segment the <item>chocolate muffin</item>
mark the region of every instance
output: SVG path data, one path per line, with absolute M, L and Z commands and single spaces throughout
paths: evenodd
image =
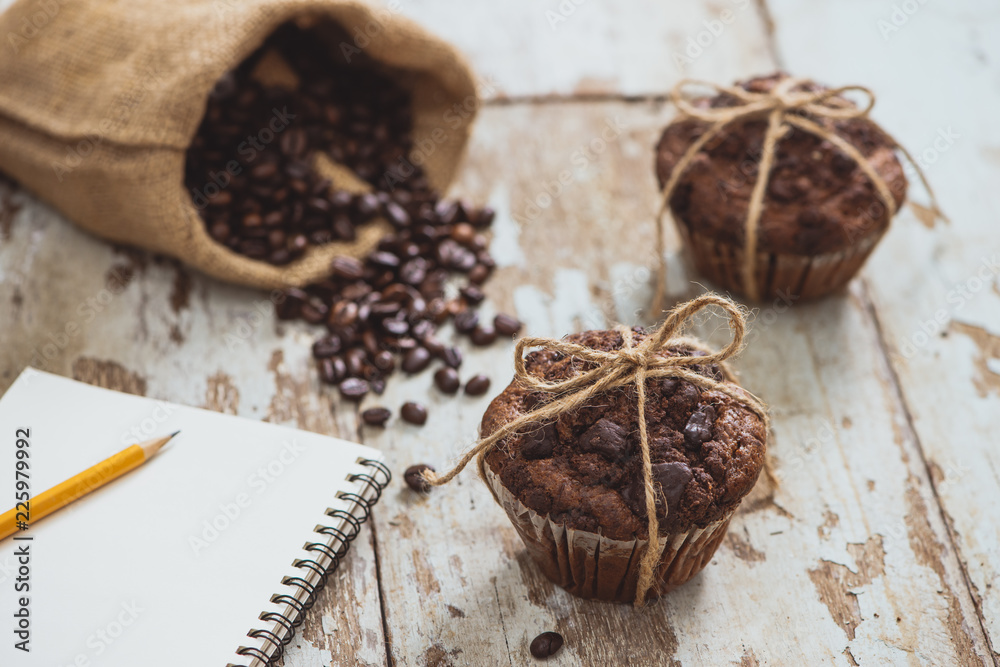
M 486 455 L 485 475 L 537 564 L 550 579 L 579 597 L 627 602 L 635 599 L 640 559 L 645 550 L 648 532 L 638 427 L 639 411 L 634 386 L 625 386 L 600 394 L 580 407 L 526 433 L 506 439 Z M 761 417 L 732 397 L 674 378 L 647 379 L 646 417 L 654 481 L 660 489 L 656 499 L 660 533 L 665 545 L 648 598 L 654 598 L 689 580 L 705 566 L 723 538 L 732 513 L 753 486 L 764 464 L 766 430 Z M 515 382 L 494 399 L 482 419 L 481 431 L 484 438 L 508 422 L 552 399 L 552 394 L 534 392 Z M 550 381 L 559 381 L 589 369 L 587 362 L 550 350 L 539 350 L 526 356 L 527 372 Z M 566 337 L 568 341 L 603 351 L 620 349 L 623 339 L 618 331 L 590 331 Z M 737 388 L 720 366 L 710 364 L 687 367 L 698 373 Z M 688 347 L 667 349 L 663 356 L 705 354 Z M 637 344 L 647 336 L 636 328 L 632 340 Z
M 778 142 L 763 201 L 754 270 L 758 298 L 815 298 L 839 289 L 855 275 L 889 226 L 891 214 L 869 178 L 855 161 L 830 142 L 793 126 Z M 668 203 L 696 269 L 717 284 L 745 296 L 754 291 L 746 286 L 742 275 L 747 214 L 758 171 L 767 119 L 761 115 L 732 123 L 704 146 L 679 180 Z M 907 182 L 892 139 L 867 117 L 836 119 L 801 114 L 829 130 L 857 149 L 889 187 L 898 211 L 906 196 Z M 710 126 L 707 121 L 684 116 L 665 128 L 657 147 L 655 168 L 661 189 L 686 151 Z M 788 75 L 777 74 L 736 84 L 752 93 L 767 93 Z M 723 108 L 741 104 L 733 95 L 725 93 L 693 102 L 698 108 Z M 792 91 L 819 92 L 826 88 L 811 81 L 795 86 Z M 836 103 L 854 104 L 839 96 Z

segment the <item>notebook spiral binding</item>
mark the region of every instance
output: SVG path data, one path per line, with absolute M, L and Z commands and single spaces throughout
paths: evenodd
M 337 497 L 353 505 L 352 510 L 332 509 L 327 511 L 326 515 L 345 522 L 343 529 L 332 526 L 318 526 L 315 532 L 334 539 L 324 542 L 308 542 L 303 549 L 317 555 L 312 558 L 295 560 L 293 566 L 303 571 L 301 576 L 286 577 L 283 582 L 287 586 L 304 591 L 305 598 L 286 592 L 272 596 L 271 602 L 286 606 L 287 612 L 263 612 L 258 619 L 278 625 L 274 630 L 254 629 L 247 633 L 249 637 L 265 641 L 262 647 L 239 647 L 236 654 L 260 660 L 266 667 L 274 667 L 295 635 L 296 629 L 305 619 L 307 613 L 315 603 L 320 590 L 324 587 L 329 576 L 336 571 L 364 523 L 368 521 L 372 507 L 376 504 L 391 479 L 391 472 L 382 462 L 362 458 L 358 463 L 372 469 L 371 473 L 353 474 L 346 479 L 351 482 L 360 482 L 363 486 L 359 493 L 339 492 Z

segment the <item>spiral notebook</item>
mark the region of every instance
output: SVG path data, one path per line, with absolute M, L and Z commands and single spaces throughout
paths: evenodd
M 182 430 L 172 442 L 146 464 L 17 534 L 0 543 L 0 616 L 4 629 L 0 643 L 0 666 L 174 667 L 178 665 L 260 667 L 275 662 L 331 572 L 338 566 L 390 477 L 378 450 L 326 436 L 109 391 L 28 368 L 0 400 L 0 503 L 5 511 L 15 504 L 16 429 L 28 429 L 31 495 L 35 495 L 136 442 Z M 27 652 L 16 647 L 27 636 Z

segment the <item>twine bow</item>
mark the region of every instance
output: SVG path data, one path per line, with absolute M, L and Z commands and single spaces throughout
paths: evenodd
M 424 477 L 430 485 L 439 486 L 451 480 L 476 457 L 480 475 L 485 479 L 485 458 L 488 452 L 508 437 L 526 432 L 529 426 L 537 427 L 581 406 L 597 395 L 618 387 L 634 385 L 638 404 L 638 423 L 648 530 L 648 545 L 641 561 L 635 605 L 641 607 L 652 583 L 654 571 L 662 549 L 656 510 L 656 496 L 645 413 L 647 379 L 672 377 L 684 380 L 702 388 L 724 393 L 757 414 L 767 426 L 768 418 L 764 403 L 748 392 L 689 370 L 688 365 L 720 364 L 727 380 L 733 378 L 723 362 L 740 351 L 744 339 L 746 323 L 742 310 L 733 301 L 709 293 L 680 305 L 670 312 L 661 326 L 644 340 L 634 345 L 631 329 L 621 326 L 617 328 L 622 337 L 622 348 L 610 351 L 601 351 L 564 340 L 525 337 L 518 341 L 515 352 L 515 381 L 526 388 L 557 396 L 553 400 L 506 423 L 466 452 L 451 470 L 441 475 L 425 470 Z M 713 352 L 696 340 L 679 336 L 680 330 L 696 313 L 711 305 L 721 307 L 728 316 L 732 340 L 722 351 Z M 551 382 L 535 376 L 526 369 L 524 354 L 526 348 L 542 347 L 590 363 L 593 367 L 562 381 Z M 662 351 L 679 345 L 704 351 L 706 356 L 661 356 Z
M 854 161 L 873 184 L 891 219 L 896 212 L 896 203 L 888 185 L 865 156 L 856 148 L 833 131 L 814 121 L 809 117 L 842 120 L 867 117 L 876 100 L 874 93 L 864 86 L 854 85 L 818 91 L 794 90 L 810 80 L 802 78 L 786 77 L 777 82 L 769 92 L 750 92 L 738 86 L 728 87 L 703 81 L 683 79 L 671 90 L 670 99 L 678 109 L 681 119 L 690 118 L 709 123 L 708 129 L 688 148 L 674 167 L 662 192 L 661 204 L 657 218 L 657 248 L 659 260 L 656 291 L 653 304 L 654 312 L 661 310 L 665 296 L 666 275 L 663 218 L 669 207 L 669 201 L 680 179 L 703 147 L 729 125 L 766 117 L 767 123 L 759 166 L 746 217 L 741 278 L 747 296 L 754 301 L 760 298 L 755 272 L 759 225 L 765 192 L 769 181 L 777 144 L 793 127 L 830 142 Z M 704 86 L 736 98 L 738 104 L 732 107 L 698 108 L 684 97 L 684 88 L 690 85 Z M 895 148 L 902 153 L 913 167 L 930 198 L 932 215 L 947 221 L 921 168 L 905 148 L 883 130 Z M 856 106 L 842 97 L 845 92 L 859 92 L 867 99 L 863 106 Z

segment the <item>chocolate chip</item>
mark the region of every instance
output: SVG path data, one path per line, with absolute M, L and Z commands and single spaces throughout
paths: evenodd
M 411 424 L 422 425 L 426 422 L 428 414 L 427 409 L 421 404 L 414 402 L 405 402 L 402 407 L 400 414 L 403 419 Z
M 484 394 L 489 390 L 490 384 L 490 378 L 482 374 L 477 374 L 468 381 L 465 386 L 465 393 L 472 396 L 479 396 Z
M 611 461 L 621 460 L 628 453 L 627 432 L 622 426 L 606 418 L 601 418 L 579 437 L 579 443 L 581 450 L 599 453 L 603 457 Z
M 434 381 L 439 390 L 447 394 L 453 394 L 457 392 L 460 387 L 460 380 L 457 372 L 452 367 L 444 367 L 435 372 L 434 377 Z
M 685 443 L 689 448 L 696 449 L 703 443 L 712 439 L 712 430 L 716 417 L 716 411 L 711 405 L 705 405 L 699 407 L 689 418 L 684 430 Z
M 391 411 L 383 407 L 375 407 L 364 410 L 361 414 L 361 417 L 365 424 L 376 426 L 384 426 L 385 424 L 391 416 Z
M 522 323 L 515 318 L 509 315 L 501 313 L 494 318 L 494 327 L 499 334 L 506 336 L 512 336 L 518 333 L 522 327 Z
M 542 633 L 533 639 L 529 647 L 531 655 L 537 659 L 545 659 L 557 653 L 563 645 L 564 640 L 561 634 L 549 631 Z
M 558 441 L 558 437 L 555 424 L 549 423 L 542 427 L 531 431 L 523 435 L 520 451 L 521 455 L 526 459 L 532 460 L 546 458 L 551 456 Z
M 416 464 L 407 468 L 404 473 L 404 481 L 409 488 L 414 491 L 424 493 L 428 492 L 431 488 L 421 474 L 426 470 L 435 471 L 435 468 L 426 464 Z
M 659 485 L 660 491 L 666 502 L 670 512 L 676 511 L 681 497 L 687 484 L 693 479 L 693 474 L 688 465 L 682 462 L 664 462 L 651 465 L 651 471 L 654 483 Z

